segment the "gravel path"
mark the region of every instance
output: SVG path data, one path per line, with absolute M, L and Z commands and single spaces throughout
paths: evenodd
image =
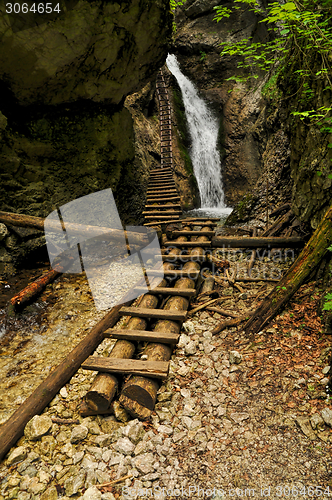
M 170 378 L 161 388 L 152 421 L 147 423 L 131 420 L 118 408 L 115 416 L 81 418 L 76 413 L 77 403 L 88 388 L 95 373 L 79 371 L 54 400 L 42 416 L 35 417 L 26 427 L 25 434 L 0 468 L 1 482 L 0 499 L 49 500 L 60 498 L 109 499 L 144 498 L 216 498 L 268 497 L 272 499 L 291 497 L 306 498 L 321 496 L 325 498 L 332 489 L 331 474 L 332 411 L 324 390 L 329 352 L 329 338 L 316 331 L 310 332 L 311 351 L 306 343 L 308 334 L 302 329 L 287 331 L 285 327 L 285 315 L 276 319 L 275 327 L 268 328 L 252 341 L 242 331 L 231 328 L 212 338 L 211 330 L 220 321 L 220 315 L 200 312 L 184 324 L 179 344 L 172 358 Z M 131 475 L 120 484 L 101 487 L 95 486 Z M 52 423 L 53 416 L 80 422 L 66 424 Z M 107 339 L 98 349 L 99 353 L 110 348 L 111 341 Z M 302 347 L 309 353 L 300 365 Z

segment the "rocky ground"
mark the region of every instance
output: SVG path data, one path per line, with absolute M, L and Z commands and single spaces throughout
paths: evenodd
M 286 310 L 266 329 L 250 339 L 241 327 L 226 329 L 213 337 L 211 331 L 223 319 L 219 314 L 205 311 L 195 314 L 184 323 L 179 344 L 173 354 L 169 379 L 160 389 L 156 407 L 150 422 L 133 421 L 120 407 L 115 407 L 115 415 L 81 418 L 77 412 L 78 404 L 90 385 L 95 373 L 80 370 L 60 392 L 41 416 L 36 416 L 26 425 L 25 434 L 7 456 L 0 469 L 0 499 L 45 500 L 80 498 L 87 500 L 103 499 L 190 498 L 267 497 L 274 499 L 285 497 L 310 498 L 318 496 L 325 498 L 332 493 L 331 467 L 332 423 L 331 402 L 326 390 L 331 344 L 329 336 L 323 334 L 317 307 L 320 294 L 314 282 L 302 287 Z M 223 298 L 221 308 L 239 314 L 252 309 L 273 284 L 262 281 L 243 285 L 243 292 L 227 285 L 221 287 Z M 97 349 L 98 354 L 109 351 L 113 341 L 106 339 Z M 244 255 L 234 254 L 232 266 L 243 261 Z M 262 268 L 266 265 L 263 258 L 257 265 Z

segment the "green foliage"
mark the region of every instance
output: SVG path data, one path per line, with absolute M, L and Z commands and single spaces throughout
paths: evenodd
M 207 52 L 201 51 L 200 52 L 200 56 L 201 54 L 200 61 L 201 61 L 203 62 L 207 54 L 205 53 Z
M 181 6 L 185 4 L 186 0 L 170 0 L 170 8 L 173 13 L 173 15 L 177 7 Z M 176 33 L 176 24 L 174 20 L 173 21 L 173 32 Z

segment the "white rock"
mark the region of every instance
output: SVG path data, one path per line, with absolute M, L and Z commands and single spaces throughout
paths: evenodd
M 73 459 L 73 463 L 74 465 L 81 461 L 82 460 L 84 456 L 84 452 L 82 451 L 78 451 L 80 452 L 75 453 L 72 458 Z
M 51 418 L 45 415 L 35 415 L 27 424 L 24 430 L 24 434 L 28 440 L 38 440 L 50 430 L 53 424 Z
M 188 366 L 183 366 L 177 370 L 176 373 L 181 376 L 185 376 L 189 373 L 190 369 Z
M 158 432 L 160 433 L 169 435 L 173 433 L 173 431 L 172 427 L 164 425 L 160 425 L 157 429 Z
M 230 364 L 240 364 L 242 361 L 242 355 L 237 351 L 230 351 L 229 356 L 229 360 Z
M 82 425 L 78 425 L 73 428 L 70 440 L 71 443 L 76 443 L 86 438 L 86 437 L 88 433 L 88 429 L 87 427 Z
M 185 321 L 187 322 L 183 323 L 182 327 L 185 332 L 190 334 L 194 334 L 195 332 L 195 327 L 193 322 L 191 321 Z
M 240 412 L 238 413 L 232 413 L 229 415 L 232 420 L 236 423 L 238 423 L 238 424 L 244 420 L 248 419 L 251 416 L 246 412 Z
M 191 340 L 187 345 L 186 343 L 185 349 L 185 353 L 188 355 L 192 355 L 196 353 L 197 347 L 196 343 L 195 342 Z
M 189 336 L 185 334 L 181 334 L 179 340 L 177 347 L 179 348 L 186 347 L 184 346 L 190 342 L 190 338 Z
M 326 424 L 332 427 L 332 410 L 328 408 L 324 408 L 321 412 L 321 415 Z
M 322 371 L 323 374 L 325 375 L 329 372 L 331 367 L 329 366 L 325 366 Z
M 122 434 L 127 437 L 135 444 L 137 444 L 143 437 L 145 433 L 144 427 L 142 423 L 137 419 L 136 419 L 129 422 L 128 425 L 122 428 Z
M 134 462 L 135 466 L 138 470 L 144 474 L 147 474 L 154 471 L 153 465 L 155 460 L 153 454 L 151 453 L 148 453 L 140 455 L 139 456 L 135 458 Z
M 134 451 L 135 447 L 133 443 L 131 442 L 129 438 L 125 437 L 119 439 L 112 445 L 115 450 L 125 455 L 131 455 Z
M 8 459 L 7 462 L 8 465 L 12 465 L 19 462 L 23 460 L 27 457 L 27 450 L 24 446 L 20 446 L 20 447 L 14 449 L 11 454 L 10 454 Z
M 101 500 L 102 496 L 101 492 L 99 490 L 96 486 L 90 486 L 85 492 L 83 496 L 83 500 Z
M 66 398 L 68 397 L 68 393 L 66 387 L 62 387 L 59 392 L 61 396 L 61 397 Z

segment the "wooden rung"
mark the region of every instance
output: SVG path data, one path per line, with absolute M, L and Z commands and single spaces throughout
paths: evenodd
M 155 210 L 151 210 L 149 211 L 144 211 L 143 210 L 142 215 L 159 215 L 166 216 L 170 215 L 170 216 L 174 215 L 178 215 L 182 214 L 182 210 L 171 210 L 173 211 L 168 210 L 160 211 Z
M 181 209 L 181 205 L 179 204 L 168 204 L 164 205 L 145 205 L 145 208 L 150 208 L 148 209 L 157 208 L 177 208 Z
M 165 182 L 161 181 L 157 182 L 152 182 L 150 181 L 148 185 L 148 188 L 155 188 L 164 187 L 165 189 L 168 188 L 176 187 L 175 183 L 174 181 L 170 182 Z
M 211 242 L 186 242 L 166 241 L 164 244 L 164 246 L 175 247 L 200 247 L 204 248 L 207 247 L 211 247 Z
M 178 196 L 174 196 L 173 198 L 171 197 L 165 196 L 162 198 L 157 198 L 159 197 L 153 198 L 148 198 L 146 199 L 147 203 L 157 203 L 161 202 L 162 203 L 165 201 L 180 201 L 180 197 Z
M 167 236 L 170 235 L 174 237 L 183 236 L 213 236 L 215 235 L 215 231 L 167 231 Z
M 169 219 L 173 219 L 174 221 L 178 219 L 180 214 L 176 215 L 173 215 L 175 216 L 169 215 L 162 216 L 158 215 L 145 215 L 145 219 L 152 219 L 156 221 L 160 220 Z
M 210 218 L 206 217 L 201 217 L 203 218 L 187 218 L 183 220 L 186 222 L 204 221 L 220 221 L 220 218 L 216 217 L 215 218 L 211 217 Z
M 180 321 L 184 321 L 187 316 L 187 311 L 172 311 L 161 309 L 152 309 L 136 307 L 122 307 L 118 313 L 122 316 L 127 316 L 147 318 L 156 319 L 162 319 Z
M 155 288 L 146 292 L 146 288 L 142 287 L 135 287 L 136 292 L 145 293 L 156 295 L 162 294 L 161 295 L 181 296 L 188 297 L 192 297 L 196 295 L 196 290 L 194 289 L 178 289 L 174 288 L 158 287 Z
M 149 173 L 151 174 L 155 173 L 159 173 L 170 172 L 170 169 L 163 168 L 159 167 L 159 168 L 153 170 Z
M 156 195 L 165 194 L 173 195 L 178 194 L 176 189 L 172 189 L 164 188 L 166 189 L 162 189 L 155 191 L 157 190 L 147 190 L 147 195 L 158 194 Z
M 169 362 L 159 361 L 147 361 L 127 359 L 108 358 L 101 356 L 89 356 L 81 366 L 82 369 L 110 373 L 119 373 L 125 375 L 130 374 L 142 376 L 147 376 L 153 378 L 159 378 L 163 379 L 167 378 L 169 367 Z
M 180 198 L 179 196 L 164 194 L 165 195 L 158 194 L 160 195 L 151 195 L 147 196 L 147 199 L 150 201 L 155 202 L 156 200 L 165 201 L 171 201 L 180 200 Z
M 149 331 L 139 330 L 117 329 L 107 329 L 104 333 L 104 337 L 125 340 L 131 340 L 139 342 L 156 342 L 170 344 L 177 344 L 179 338 L 179 334 L 163 332 Z
M 205 262 L 206 258 L 205 255 L 194 256 L 188 255 L 162 255 L 162 258 L 163 262 L 178 263 L 185 263 L 190 261 L 195 262 L 201 262 L 199 263 Z
M 143 225 L 146 226 L 162 225 L 163 227 L 168 224 L 173 223 L 176 221 L 174 220 L 168 220 L 166 221 L 161 221 L 155 222 L 157 221 L 146 223 L 148 222 L 144 222 Z
M 160 270 L 151 269 L 147 270 L 147 272 L 149 276 L 150 275 L 164 277 L 187 277 L 194 279 L 197 278 L 200 272 L 199 270 L 184 271 L 182 270 Z

